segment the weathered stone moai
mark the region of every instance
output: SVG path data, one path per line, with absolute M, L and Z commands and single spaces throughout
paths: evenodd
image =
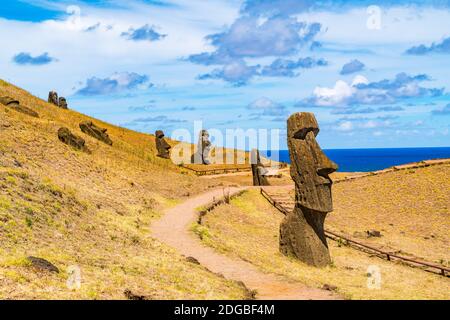
M 65 127 L 63 127 L 58 130 L 58 137 L 60 141 L 66 144 L 71 146 L 76 149 L 87 152 L 89 153 L 89 149 L 85 146 L 85 140 L 71 133 L 69 129 Z
M 253 180 L 253 185 L 256 186 L 266 186 L 270 185 L 266 176 L 266 175 L 268 171 L 263 165 L 260 158 L 259 150 L 255 149 L 254 148 L 251 152 L 251 164 Z
M 170 159 L 170 151 L 171 147 L 165 139 L 165 136 L 163 131 L 162 130 L 158 130 L 155 132 L 156 146 L 158 152 L 157 156 L 166 159 Z
M 39 114 L 33 110 L 27 107 L 20 105 L 19 101 L 10 97 L 4 96 L 6 97 L 0 97 L 0 103 L 4 105 L 9 108 L 27 115 L 38 118 Z
M 209 140 L 209 134 L 207 130 L 202 130 L 199 134 L 198 146 L 197 147 L 197 152 L 192 155 L 191 163 L 198 164 L 209 165 L 210 163 L 209 156 L 211 149 L 211 143 Z
M 280 250 L 283 254 L 296 257 L 307 264 L 320 267 L 330 264 L 331 260 L 324 231 L 324 223 L 327 213 L 333 211 L 331 189 L 332 181 L 328 175 L 337 170 L 337 165 L 324 154 L 316 140 L 316 136 L 319 132 L 319 127 L 315 117 L 312 113 L 296 113 L 289 118 L 287 124 L 288 141 L 291 163 L 291 175 L 295 183 L 295 207 L 293 211 L 287 214 L 280 227 Z
M 101 128 L 97 126 L 91 121 L 84 121 L 79 124 L 79 126 L 82 132 L 91 136 L 98 140 L 99 140 L 109 145 L 110 145 L 114 144 L 107 133 L 107 129 Z
M 59 106 L 59 101 L 57 92 L 53 91 L 50 91 L 48 97 L 48 103 L 54 104 L 55 106 Z
M 68 109 L 68 104 L 66 100 L 66 98 L 62 97 L 60 97 L 58 101 L 58 106 L 63 109 Z

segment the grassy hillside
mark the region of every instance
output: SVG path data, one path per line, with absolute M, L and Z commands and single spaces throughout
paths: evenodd
M 195 225 L 194 230 L 202 239 L 204 243 L 230 256 L 236 256 L 254 264 L 264 271 L 276 273 L 312 286 L 321 287 L 325 285 L 334 286 L 338 292 L 346 298 L 361 299 L 450 299 L 450 282 L 447 278 L 405 266 L 399 263 L 393 263 L 373 257 L 329 240 L 330 250 L 333 262 L 332 266 L 321 269 L 310 267 L 294 259 L 281 255 L 278 248 L 279 228 L 283 215 L 273 207 L 256 190 L 245 193 L 242 197 L 233 199 L 230 205 L 219 206 L 203 218 L 203 226 Z M 344 215 L 342 201 L 353 202 L 353 206 L 347 208 L 348 212 L 339 224 L 347 229 L 365 230 L 369 226 L 365 222 L 369 219 L 366 211 L 352 211 L 358 201 L 363 208 L 365 203 L 370 204 L 372 200 L 361 195 L 356 199 L 343 196 L 349 193 L 355 186 L 343 184 L 339 185 L 338 193 L 342 193 L 334 199 L 340 211 L 334 213 L 327 227 L 339 219 L 339 214 Z M 433 232 L 443 238 L 439 241 L 427 240 L 428 248 L 414 247 L 420 241 L 410 235 L 401 240 L 402 244 L 413 241 L 407 249 L 415 249 L 422 255 L 427 255 L 426 251 L 437 252 L 448 251 L 448 210 L 435 213 L 437 216 L 445 214 L 445 222 L 443 227 L 447 226 L 447 234 L 438 233 L 442 227 L 435 224 L 440 220 L 428 215 L 427 232 Z M 400 219 L 398 214 L 393 215 L 388 221 L 396 219 L 395 226 L 416 224 L 416 232 L 422 231 L 423 217 L 417 218 L 418 212 L 408 215 L 405 211 Z M 371 289 L 367 287 L 368 273 L 371 266 L 377 266 L 381 273 L 381 289 Z M 366 188 L 375 192 L 377 184 L 373 181 L 365 184 Z M 417 194 L 417 207 L 422 200 L 422 194 Z M 362 216 L 351 221 L 350 215 L 353 217 L 359 214 Z M 377 216 L 379 211 L 372 214 L 372 221 Z M 410 189 L 423 191 L 409 184 Z M 388 202 L 390 198 L 384 198 L 384 203 Z M 404 234 L 399 232 L 397 240 Z M 384 179 L 384 176 L 380 176 L 376 179 Z M 395 197 L 400 199 L 398 192 Z
M 192 263 L 150 237 L 148 227 L 163 210 L 194 194 L 220 185 L 220 183 L 201 179 L 165 160 L 156 157 L 154 137 L 107 124 L 70 110 L 63 110 L 45 102 L 10 84 L 0 81 L 0 96 L 9 96 L 39 113 L 40 118 L 34 118 L 0 105 L 0 298 L 106 298 L 123 299 L 125 289 L 153 298 L 242 298 L 246 293 L 241 285 L 225 280 Z M 79 122 L 92 119 L 96 125 L 107 128 L 114 145 L 110 147 L 82 133 L 79 128 Z M 84 139 L 92 154 L 77 151 L 58 141 L 57 130 L 63 126 Z M 27 256 L 36 256 L 49 260 L 61 270 L 59 274 L 40 271 L 30 267 Z M 76 265 L 81 269 L 82 285 L 79 290 L 69 290 L 66 285 L 68 266 Z

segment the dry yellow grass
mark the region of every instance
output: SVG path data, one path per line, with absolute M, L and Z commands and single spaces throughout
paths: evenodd
M 222 252 L 249 261 L 264 271 L 276 273 L 312 286 L 321 287 L 325 284 L 336 286 L 339 293 L 349 299 L 450 299 L 450 283 L 447 278 L 395 263 L 385 261 L 337 244 L 336 242 L 329 241 L 333 265 L 323 269 L 310 267 L 294 259 L 285 257 L 278 252 L 278 245 L 279 227 L 283 215 L 275 209 L 256 191 L 249 191 L 239 198 L 232 200 L 231 204 L 218 207 L 203 218 L 204 226 L 199 228 L 204 242 Z M 367 284 L 368 279 L 367 274 L 369 266 L 376 266 L 380 269 L 382 278 L 381 289 L 368 289 Z
M 191 195 L 218 186 L 219 182 L 202 180 L 191 173 L 174 165 L 169 161 L 157 158 L 153 136 L 117 127 L 88 117 L 71 110 L 63 110 L 51 105 L 8 83 L 0 81 L 0 96 L 11 96 L 40 114 L 40 118 L 32 118 L 0 105 L 0 299 L 124 299 L 125 289 L 158 299 L 242 298 L 247 293 L 240 285 L 226 280 L 186 261 L 175 252 L 150 237 L 148 228 L 154 218 L 158 217 L 162 211 Z M 83 120 L 91 120 L 107 130 L 115 145 L 110 147 L 82 133 L 77 125 Z M 84 138 L 92 154 L 76 151 L 58 141 L 57 130 L 63 126 L 68 127 L 72 132 Z M 60 274 L 42 274 L 30 268 L 25 259 L 29 255 L 38 256 L 49 260 L 62 270 Z M 67 268 L 72 265 L 80 266 L 82 274 L 82 289 L 71 291 L 66 286 Z
M 366 243 L 380 246 L 386 249 L 397 249 L 404 253 L 449 266 L 450 260 L 449 242 L 450 218 L 450 164 L 444 164 L 429 167 L 391 172 L 376 176 L 371 176 L 346 182 L 333 186 L 334 204 L 334 211 L 327 219 L 327 227 L 338 232 L 351 236 L 356 232 L 362 232 L 375 229 L 381 231 L 383 237 L 364 239 Z

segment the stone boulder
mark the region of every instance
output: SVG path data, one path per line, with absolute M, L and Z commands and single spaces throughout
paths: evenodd
M 29 262 L 32 267 L 40 271 L 42 271 L 58 273 L 60 272 L 58 268 L 50 262 L 44 259 L 37 257 L 30 256 L 26 258 L 28 262 Z
M 39 114 L 33 110 L 27 107 L 20 105 L 19 101 L 7 96 L 5 97 L 0 97 L 0 103 L 11 109 L 24 114 L 34 117 L 38 118 Z
M 99 140 L 105 143 L 105 144 L 112 145 L 113 143 L 108 134 L 107 133 L 107 129 L 101 128 L 97 126 L 91 121 L 84 121 L 79 124 L 79 126 L 82 132 L 91 136 L 98 140 Z
M 58 130 L 58 137 L 60 141 L 76 149 L 87 152 L 89 153 L 89 149 L 85 146 L 85 140 L 80 137 L 76 136 L 75 135 L 71 133 L 69 129 L 65 127 L 63 127 Z
M 50 91 L 48 97 L 48 103 L 54 104 L 55 106 L 59 106 L 59 101 L 57 92 L 53 91 Z

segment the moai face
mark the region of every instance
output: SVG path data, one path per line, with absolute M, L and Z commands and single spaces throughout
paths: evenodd
M 162 130 L 158 130 L 155 132 L 156 140 L 156 145 L 158 152 L 158 156 L 164 158 L 170 158 L 170 151 L 171 147 L 166 141 L 164 138 L 165 136 L 163 131 Z
M 53 104 L 57 106 L 59 106 L 58 95 L 55 91 L 50 91 L 49 93 L 48 102 Z
M 66 99 L 64 97 L 60 97 L 59 100 L 58 104 L 60 108 L 67 109 L 68 109 L 68 105 Z
M 295 113 L 288 120 L 288 145 L 290 153 L 291 163 L 291 175 L 296 185 L 296 200 L 299 205 L 309 209 L 321 212 L 329 212 L 333 210 L 331 189 L 332 181 L 329 175 L 337 170 L 338 166 L 325 155 L 316 140 L 316 137 L 319 132 L 319 126 L 313 113 Z

